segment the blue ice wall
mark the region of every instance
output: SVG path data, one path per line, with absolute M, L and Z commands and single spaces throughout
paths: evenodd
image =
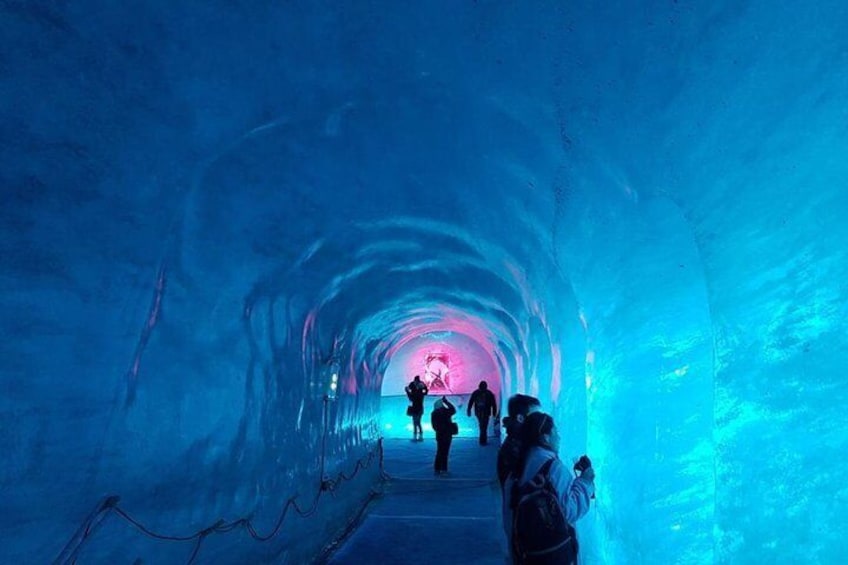
M 430 331 L 458 331 L 490 350 L 502 376 L 502 391 L 536 393 L 561 424 L 564 459 L 588 451 L 597 465 L 597 505 L 579 527 L 588 563 L 661 563 L 842 562 L 848 518 L 846 404 L 848 261 L 848 113 L 848 7 L 840 2 L 799 3 L 749 2 L 466 3 L 88 2 L 0 2 L 0 285 L 0 451 L 5 455 L 0 471 L 0 563 L 47 562 L 56 558 L 105 495 L 120 495 L 122 508 L 158 532 L 182 536 L 224 520 L 251 517 L 260 535 L 272 532 L 289 496 L 309 507 L 323 476 L 351 469 L 376 446 L 381 377 L 403 340 Z M 203 537 L 196 563 L 303 562 L 354 515 L 377 478 L 373 465 L 318 504 L 311 519 L 290 514 L 270 541 L 256 542 L 242 525 Z M 186 563 L 195 543 L 151 540 L 111 513 L 79 545 L 79 563 Z M 334 401 L 323 402 L 334 373 L 339 379 Z

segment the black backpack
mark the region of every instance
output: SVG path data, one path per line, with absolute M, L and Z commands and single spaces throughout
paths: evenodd
M 541 468 L 531 481 L 520 487 L 517 480 L 512 486 L 511 505 L 513 512 L 512 534 L 515 563 L 540 565 L 544 564 L 569 565 L 577 563 L 578 547 L 575 530 L 566 520 L 560 504 L 558 494 L 549 477 L 549 472 L 554 459 L 549 459 Z
M 474 391 L 476 395 L 474 408 L 476 415 L 484 415 L 488 416 L 492 414 L 496 401 L 493 393 L 487 390 L 483 391 L 478 391 Z

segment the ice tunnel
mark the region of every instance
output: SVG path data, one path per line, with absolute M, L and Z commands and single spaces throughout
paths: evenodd
M 308 563 L 359 510 L 380 477 L 372 455 L 389 426 L 406 426 L 393 401 L 414 372 L 452 379 L 462 395 L 487 378 L 501 401 L 517 391 L 536 395 L 561 426 L 563 459 L 586 451 L 595 461 L 597 493 L 591 512 L 579 525 L 583 563 L 845 563 L 848 523 L 848 145 L 848 5 L 844 2 L 507 2 L 501 1 L 357 2 L 9 0 L 0 2 L 0 349 L 0 563 Z M 352 474 L 331 496 L 312 498 L 322 488 Z

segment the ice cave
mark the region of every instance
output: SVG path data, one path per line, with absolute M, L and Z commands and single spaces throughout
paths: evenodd
M 596 495 L 588 514 L 577 523 L 582 564 L 848 563 L 848 32 L 848 2 L 650 0 L 630 2 L 463 0 L 391 1 L 207 0 L 2 0 L 0 4 L 0 454 L 0 564 L 295 564 L 319 562 L 333 543 L 344 546 L 369 519 L 394 471 L 382 459 L 385 442 L 409 442 L 404 386 L 415 375 L 458 401 L 459 442 L 473 443 L 476 430 L 462 403 L 483 379 L 495 393 L 502 413 L 510 394 L 533 394 L 558 424 L 563 462 L 588 453 L 596 470 Z M 434 533 L 423 525 L 421 539 L 443 563 L 504 563 L 504 556 L 469 558 L 475 534 Z M 411 540 L 376 527 L 378 543 L 401 550 Z M 476 525 L 498 544 L 496 519 Z M 393 558 L 361 555 L 358 562 L 391 565 Z M 434 448 L 429 439 L 419 445 L 429 462 Z

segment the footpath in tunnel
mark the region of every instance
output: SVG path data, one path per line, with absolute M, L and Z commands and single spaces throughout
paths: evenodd
M 407 439 L 384 439 L 384 468 L 388 476 L 382 495 L 369 505 L 358 527 L 320 562 L 333 565 L 364 564 L 377 563 L 381 565 L 451 563 L 490 565 L 504 565 L 507 552 L 501 517 L 501 497 L 496 474 L 496 460 L 499 443 L 496 439 L 485 446 L 479 446 L 476 438 L 455 437 L 451 449 L 447 476 L 436 477 L 433 471 L 433 463 L 436 447 L 434 438 L 430 437 L 421 442 L 413 442 Z

